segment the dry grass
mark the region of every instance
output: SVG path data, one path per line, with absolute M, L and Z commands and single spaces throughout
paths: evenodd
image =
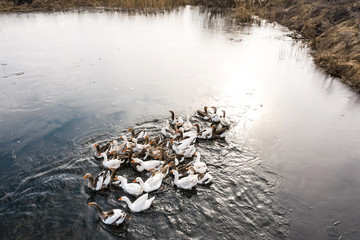
M 135 9 L 143 10 L 152 9 L 166 9 L 185 5 L 190 4 L 194 1 L 190 0 L 34 0 L 32 4 L 25 4 L 18 6 L 16 4 L 17 1 L 4 0 L 0 0 L 0 11 L 35 11 L 39 10 L 43 11 L 66 10 L 73 8 L 86 7 L 107 7 L 112 8 Z
M 242 22 L 251 22 L 253 18 L 253 6 L 251 2 L 245 1 L 238 1 L 237 0 L 236 5 L 234 12 L 234 18 L 239 21 Z
M 299 0 L 265 0 L 255 6 L 254 13 L 261 17 L 272 21 L 276 21 L 288 27 L 293 30 L 296 30 L 309 40 L 309 44 L 313 50 L 314 61 L 327 72 L 341 79 L 358 90 L 360 90 L 360 2 L 357 0 L 319 0 L 315 1 Z

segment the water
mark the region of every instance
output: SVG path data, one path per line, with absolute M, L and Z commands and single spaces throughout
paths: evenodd
M 109 11 L 53 13 L 0 14 L 0 160 L 0 232 L 3 239 L 45 238 L 64 239 L 132 238 L 150 238 L 301 239 L 359 239 L 359 173 L 359 100 L 358 95 L 314 66 L 308 50 L 301 42 L 291 40 L 287 30 L 277 25 L 263 22 L 259 25 L 242 26 L 227 20 L 224 16 L 195 8 L 188 7 L 165 13 L 145 15 Z M 174 188 L 171 176 L 165 181 L 161 190 L 151 194 L 156 197 L 153 206 L 145 212 L 133 214 L 121 227 L 111 227 L 102 224 L 94 209 L 87 205 L 87 201 L 96 201 L 106 210 L 117 208 L 128 210 L 124 204 L 116 199 L 125 194 L 115 187 L 96 195 L 88 190 L 82 177 L 86 172 L 99 173 L 102 167 L 91 156 L 91 144 L 106 141 L 125 134 L 128 127 L 146 128 L 156 135 L 172 109 L 178 114 L 191 114 L 205 105 L 225 108 L 233 124 L 226 141 L 199 142 L 198 148 L 215 180 L 210 186 L 197 186 L 195 191 L 185 192 Z M 119 173 L 131 177 L 136 176 L 132 170 L 123 169 Z

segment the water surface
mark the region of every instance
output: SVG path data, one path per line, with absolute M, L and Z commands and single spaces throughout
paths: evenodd
M 309 51 L 302 42 L 294 42 L 288 35 L 290 31 L 277 25 L 263 22 L 259 25 L 243 26 L 227 20 L 224 16 L 195 8 L 187 7 L 162 14 L 146 15 L 103 11 L 87 12 L 8 14 L 0 15 L 0 167 L 0 202 L 1 235 L 5 238 L 91 238 L 213 238 L 240 239 L 327 239 L 331 238 L 358 239 L 359 235 L 359 158 L 359 96 L 314 66 Z M 147 128 L 153 136 L 158 134 L 171 109 L 181 115 L 191 114 L 206 105 L 225 109 L 233 124 L 226 141 L 200 142 L 198 148 L 215 179 L 211 186 L 198 186 L 194 192 L 188 193 L 174 188 L 170 177 L 165 181 L 163 190 L 150 194 L 156 196 L 153 206 L 146 212 L 134 214 L 120 227 L 109 227 L 101 223 L 94 209 L 87 205 L 87 201 L 96 201 L 106 210 L 113 208 L 128 209 L 116 199 L 124 194 L 121 189 L 113 188 L 103 193 L 94 194 L 88 190 L 82 176 L 87 172 L 96 173 L 101 171 L 101 166 L 91 156 L 91 145 L 96 142 L 107 141 L 126 133 L 127 128 L 134 126 L 138 129 Z M 121 170 L 121 174 L 131 177 L 135 176 L 133 170 Z

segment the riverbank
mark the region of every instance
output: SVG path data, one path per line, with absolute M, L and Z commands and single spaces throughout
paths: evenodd
M 295 1 L 287 0 L 265 0 L 248 7 L 255 14 L 271 21 L 275 21 L 300 33 L 304 39 L 308 40 L 313 53 L 315 63 L 330 74 L 339 78 L 358 91 L 360 90 L 360 2 L 353 0 L 341 0 L 337 1 L 329 0 L 319 0 L 315 1 L 299 0 Z
M 270 21 L 275 21 L 300 33 L 302 38 L 306 39 L 312 49 L 315 63 L 322 68 L 328 73 L 339 78 L 353 88 L 360 91 L 360 3 L 355 0 L 339 0 L 341 1 L 327 0 L 308 1 L 306 0 L 265 0 L 259 1 L 237 0 L 212 0 L 208 1 L 200 0 L 154 0 L 150 1 L 138 0 L 107 0 L 103 1 L 91 0 L 69 0 L 71 1 L 59 0 L 54 1 L 46 0 L 0 0 L 0 12 L 51 11 L 67 10 L 76 8 L 87 7 L 103 7 L 129 9 L 146 9 L 151 11 L 155 9 L 166 9 L 189 4 L 198 5 L 198 4 L 220 9 L 229 8 L 233 9 L 233 16 L 240 21 L 250 21 L 252 13 L 253 14 Z M 293 36 L 299 38 L 298 33 Z

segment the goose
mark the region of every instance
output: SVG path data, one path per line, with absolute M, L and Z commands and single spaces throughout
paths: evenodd
M 171 163 L 164 165 L 162 168 L 156 171 L 156 169 L 151 169 L 147 171 L 151 172 L 151 175 L 154 176 L 157 174 L 162 174 L 164 175 L 163 179 L 164 178 L 168 175 L 169 169 L 172 164 Z
M 117 226 L 121 224 L 125 219 L 127 214 L 122 210 L 120 209 L 115 209 L 105 212 L 104 213 L 98 204 L 94 202 L 93 202 L 88 203 L 88 204 L 97 208 L 99 217 L 101 218 L 102 222 L 104 222 L 106 224 L 115 225 Z
M 131 136 L 132 138 L 136 138 L 138 142 L 139 141 L 144 141 L 146 137 L 147 135 L 148 137 L 148 133 L 146 129 L 141 130 L 138 132 L 136 134 L 134 128 L 130 128 L 126 131 L 130 131 L 131 132 Z
M 177 136 L 176 130 L 171 127 L 168 120 L 167 122 L 166 120 L 166 124 L 162 127 L 161 132 L 162 135 L 167 138 L 176 138 Z M 177 128 L 176 126 L 175 124 L 175 128 Z
M 202 139 L 211 139 L 213 135 L 213 132 L 215 131 L 215 127 L 217 126 L 213 126 L 210 128 L 208 128 L 204 130 L 200 130 L 200 128 L 199 124 L 194 124 L 195 127 L 196 125 L 197 131 L 197 138 Z
M 120 167 L 121 163 L 125 162 L 124 161 L 124 160 L 113 159 L 109 160 L 108 159 L 107 155 L 104 153 L 101 154 L 101 155 L 104 159 L 102 163 L 104 167 L 108 168 L 112 168 L 116 169 Z
M 163 164 L 165 162 L 158 160 L 152 160 L 144 161 L 138 158 L 133 158 L 132 163 L 138 163 L 137 167 L 136 165 L 136 170 L 140 172 L 146 170 L 153 169 L 151 168 L 156 168 Z
M 110 147 L 110 143 L 108 141 L 108 143 L 101 147 L 100 147 L 98 143 L 95 143 L 94 146 L 95 150 L 94 155 L 95 158 L 101 158 L 101 153 L 107 153 Z
M 194 165 L 194 169 L 196 173 L 204 174 L 206 172 L 207 168 L 206 164 L 204 163 L 206 162 L 201 162 L 200 159 L 200 153 L 198 152 L 194 152 L 194 155 L 196 155 L 196 158 L 193 165 Z
M 128 148 L 132 148 L 133 152 L 141 152 L 142 150 L 145 146 L 141 144 L 138 144 L 138 140 L 135 138 L 130 138 L 130 140 L 128 144 Z
M 214 110 L 213 114 L 211 114 L 211 119 L 212 123 L 218 124 L 220 121 L 220 117 L 217 113 L 217 108 L 213 106 L 211 108 L 215 109 Z
M 225 110 L 220 110 L 224 113 L 223 114 L 220 118 L 220 124 L 225 127 L 226 127 L 230 126 L 230 122 L 229 118 L 226 117 L 226 113 Z
M 142 188 L 145 192 L 149 192 L 154 191 L 160 188 L 162 181 L 165 176 L 165 174 L 161 172 L 157 172 L 154 176 L 151 176 L 144 182 L 141 177 L 137 177 L 134 181 L 135 182 L 139 182 Z
M 121 144 L 125 147 L 124 148 L 128 147 L 127 144 L 128 144 L 128 140 L 126 136 L 125 135 L 121 135 L 119 138 L 123 140 L 123 144 Z
M 182 126 L 182 127 L 185 133 L 186 132 L 187 132 L 191 130 L 193 126 L 193 125 L 190 121 L 190 115 L 187 115 L 187 119 L 186 121 Z
M 181 116 L 180 116 L 176 118 L 175 117 L 175 113 L 171 110 L 168 111 L 171 113 L 170 123 L 172 126 L 176 126 L 181 127 L 184 123 L 184 122 Z
M 179 154 L 180 153 L 184 153 L 185 149 L 189 148 L 191 145 L 191 144 L 195 143 L 197 137 L 195 134 L 194 136 L 190 137 L 179 142 L 177 142 L 171 141 L 173 142 L 172 149 L 175 153 Z
M 200 110 L 197 110 L 196 114 L 195 112 L 195 116 L 203 120 L 207 120 L 206 121 L 210 119 L 210 116 L 208 112 L 208 107 L 206 106 L 204 106 L 204 111 Z
M 111 180 L 110 170 L 106 173 L 107 172 L 103 171 L 94 179 L 92 175 L 93 174 L 88 173 L 82 178 L 88 178 L 88 186 L 91 190 L 98 191 L 107 188 Z
M 204 174 L 198 174 L 198 184 L 204 184 L 202 185 L 209 184 L 211 181 L 212 183 L 213 178 L 211 174 L 208 172 Z M 193 172 L 194 174 L 195 170 L 193 167 L 188 167 L 190 168 L 187 168 L 189 172 Z
M 229 129 L 229 126 L 225 126 L 227 127 L 223 127 L 219 129 L 216 129 L 213 133 L 213 137 L 225 138 L 227 134 L 227 130 Z
M 199 178 L 198 183 L 201 184 L 210 184 L 208 183 L 212 182 L 213 178 L 211 174 L 208 172 L 204 174 L 198 174 L 198 180 Z
M 171 162 L 171 167 L 179 173 L 179 177 L 183 177 L 188 176 L 190 172 L 189 173 L 189 168 L 192 167 L 190 163 L 188 164 L 184 164 L 176 167 L 176 165 L 173 160 L 172 164 Z
M 148 156 L 150 151 L 149 151 L 148 147 L 144 147 L 140 152 L 137 152 L 132 154 L 132 158 L 141 158 L 146 159 Z
M 193 188 L 198 182 L 198 176 L 196 175 L 190 174 L 186 177 L 179 179 L 179 174 L 177 170 L 172 170 L 169 172 L 173 173 L 174 177 L 174 183 L 178 188 L 187 189 L 189 190 Z
M 118 153 L 119 149 L 119 144 L 117 140 L 112 140 L 114 141 L 110 142 L 110 147 L 108 152 L 114 152 Z
M 140 212 L 145 210 L 149 208 L 155 198 L 155 197 L 148 199 L 148 193 L 146 193 L 144 194 L 138 198 L 132 203 L 131 202 L 126 196 L 124 196 L 118 199 L 118 200 L 126 202 L 129 208 L 132 212 Z
M 117 180 L 120 180 L 120 183 L 123 190 L 127 193 L 136 196 L 140 196 L 138 195 L 142 194 L 143 190 L 140 184 L 134 183 L 128 183 L 126 178 L 118 175 Z
M 193 152 L 196 152 L 196 148 L 195 145 L 191 145 L 189 146 L 183 150 L 183 154 L 185 158 L 191 158 L 193 156 Z

